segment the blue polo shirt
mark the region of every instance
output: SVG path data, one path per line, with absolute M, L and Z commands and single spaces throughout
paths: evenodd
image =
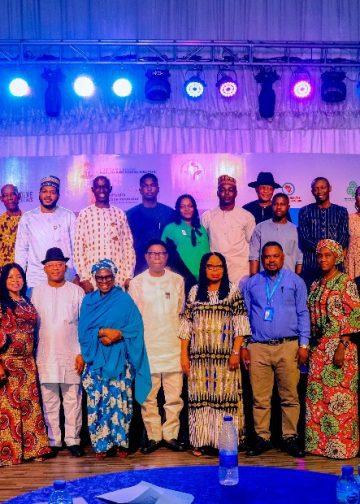
M 249 342 L 258 342 L 286 337 L 299 337 L 300 344 L 308 344 L 310 336 L 310 318 L 307 306 L 307 290 L 304 281 L 296 274 L 292 271 L 282 268 L 282 278 L 271 300 L 269 305 L 267 301 L 266 286 L 266 279 L 269 278 L 272 286 L 278 277 L 273 279 L 264 271 L 257 274 L 250 278 L 246 283 L 243 290 L 243 294 L 249 317 L 252 333 Z M 265 307 L 273 306 L 273 318 L 270 322 L 264 320 Z

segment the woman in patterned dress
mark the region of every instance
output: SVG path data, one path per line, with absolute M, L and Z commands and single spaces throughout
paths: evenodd
M 37 319 L 36 310 L 25 295 L 26 291 L 25 274 L 21 267 L 15 263 L 4 265 L 0 278 L 1 307 L 0 334 L 0 466 L 18 464 L 31 459 L 43 460 L 45 456 L 51 453 L 43 416 L 39 401 L 39 389 L 37 381 L 37 373 L 34 355 L 34 330 Z
M 312 333 L 306 403 L 305 450 L 310 453 L 337 459 L 345 459 L 355 457 L 359 450 L 357 385 L 358 381 L 358 363 L 356 346 L 350 339 L 351 334 L 360 330 L 360 301 L 356 286 L 349 276 L 339 271 L 337 266 L 343 259 L 343 249 L 336 241 L 327 239 L 319 241 L 316 252 L 319 265 L 322 271 L 322 278 L 312 284 L 308 300 L 311 319 Z
M 141 405 L 151 388 L 151 379 L 148 360 L 144 344 L 142 319 L 137 307 L 129 295 L 120 288 L 114 286 L 117 267 L 112 261 L 105 259 L 95 264 L 92 269 L 98 290 L 86 295 L 81 306 L 79 325 L 79 337 L 81 352 L 86 364 L 82 378 L 83 385 L 87 393 L 88 425 L 92 445 L 98 459 L 104 458 L 108 455 L 117 453 L 123 459 L 127 454 L 129 429 L 133 408 L 132 386 L 135 377 L 135 398 Z
M 225 258 L 222 254 L 215 252 L 204 255 L 200 263 L 199 284 L 191 289 L 183 314 L 181 315 L 180 336 L 182 340 L 181 361 L 183 372 L 188 375 L 189 413 L 189 422 L 190 442 L 194 448 L 193 455 L 200 456 L 208 447 L 219 449 L 219 434 L 225 415 L 232 415 L 240 444 L 244 439 L 244 423 L 241 380 L 239 365 L 240 359 L 240 348 L 245 336 L 250 336 L 250 327 L 243 299 L 238 288 L 229 282 Z
M 356 277 L 360 277 L 360 186 L 358 186 L 355 193 L 355 206 L 356 212 L 349 216 L 349 245 L 346 257 L 346 270 L 350 277 L 350 278 L 355 279 Z

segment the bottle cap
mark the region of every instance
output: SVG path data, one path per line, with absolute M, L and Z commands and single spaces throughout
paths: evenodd
M 231 421 L 233 420 L 232 416 L 228 415 L 224 416 L 224 421 L 227 422 Z
M 353 467 L 349 465 L 346 465 L 342 467 L 342 476 L 349 476 L 353 475 Z
M 55 480 L 53 486 L 55 490 L 64 490 L 66 487 L 66 482 L 63 480 Z

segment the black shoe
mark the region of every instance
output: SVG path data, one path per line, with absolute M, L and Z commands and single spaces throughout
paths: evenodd
M 257 438 L 253 446 L 247 450 L 246 454 L 249 456 L 257 456 L 271 449 L 272 447 L 270 440 L 266 440 L 259 436 L 257 436 Z
M 184 451 L 184 447 L 174 438 L 175 439 L 168 440 L 164 440 L 164 443 L 165 447 L 173 451 L 179 452 L 183 452 Z
M 153 452 L 159 448 L 160 448 L 162 444 L 161 441 L 150 440 L 140 449 L 141 453 L 146 454 L 152 453 Z
M 85 455 L 85 453 L 83 449 L 80 445 L 72 445 L 67 447 L 70 452 L 72 456 L 77 457 L 81 457 Z
M 50 447 L 51 451 L 51 452 L 46 455 L 46 459 L 56 458 L 59 452 L 62 448 L 60 447 L 52 446 Z
M 282 450 L 284 451 L 290 455 L 297 458 L 301 458 L 305 455 L 303 450 L 300 447 L 298 443 L 298 438 L 295 436 L 287 438 L 286 438 L 282 440 Z

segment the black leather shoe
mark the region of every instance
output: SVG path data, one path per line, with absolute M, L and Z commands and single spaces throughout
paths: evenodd
M 164 440 L 164 443 L 165 447 L 173 451 L 179 452 L 183 452 L 184 451 L 184 447 L 175 439 L 170 439 L 172 440 Z
M 249 456 L 257 456 L 271 449 L 272 447 L 270 440 L 266 440 L 259 436 L 257 436 L 257 438 L 253 446 L 247 450 L 246 454 Z
M 79 457 L 81 457 L 85 455 L 85 453 L 83 449 L 80 445 L 72 445 L 67 447 L 70 452 L 72 456 Z
M 304 451 L 300 448 L 297 437 L 293 436 L 294 437 L 287 438 L 282 440 L 282 450 L 284 451 L 290 455 L 297 458 L 301 458 L 305 456 L 305 455 Z
M 56 458 L 59 452 L 62 448 L 61 447 L 51 446 L 51 452 L 46 455 L 46 459 Z
M 152 453 L 153 452 L 159 448 L 160 448 L 162 444 L 161 441 L 150 440 L 140 449 L 141 453 L 146 454 Z

